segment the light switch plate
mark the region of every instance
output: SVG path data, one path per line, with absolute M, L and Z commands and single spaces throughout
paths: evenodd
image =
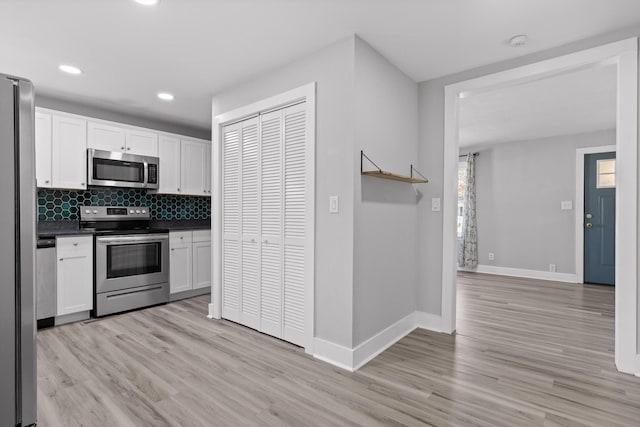
M 431 205 L 432 211 L 436 212 L 441 210 L 441 199 L 439 198 L 432 198 L 431 201 Z
M 571 210 L 573 209 L 572 205 L 572 201 L 561 201 L 561 210 Z
M 329 201 L 329 212 L 332 213 L 338 213 L 339 211 L 339 200 L 338 196 L 330 196 Z

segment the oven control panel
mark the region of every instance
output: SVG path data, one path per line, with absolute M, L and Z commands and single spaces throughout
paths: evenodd
M 98 221 L 102 220 L 107 221 L 138 220 L 149 220 L 151 216 L 148 207 L 140 206 L 132 206 L 128 207 L 120 206 L 80 206 L 80 221 Z

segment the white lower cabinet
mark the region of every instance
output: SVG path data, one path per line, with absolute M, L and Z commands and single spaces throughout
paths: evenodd
M 199 230 L 197 231 L 193 231 L 193 243 L 192 247 L 193 259 L 192 267 L 193 289 L 207 288 L 211 288 L 212 266 L 211 241 L 211 234 L 210 230 Z
M 211 287 L 211 243 L 210 230 L 198 230 L 196 231 L 180 231 L 170 232 L 170 292 L 173 294 L 186 291 Z
M 191 268 L 192 262 L 192 234 L 190 230 L 185 232 L 170 232 L 170 293 L 176 293 L 186 291 L 192 289 L 192 272 Z
M 93 236 L 70 236 L 68 237 L 57 237 L 56 241 L 57 267 L 57 316 L 66 315 L 91 310 L 93 306 Z

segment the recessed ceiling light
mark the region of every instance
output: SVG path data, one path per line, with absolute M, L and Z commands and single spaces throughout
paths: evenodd
M 76 75 L 82 74 L 82 70 L 74 66 L 63 64 L 59 66 L 59 69 L 64 72 L 71 74 Z
M 152 6 L 157 4 L 158 2 L 158 0 L 133 0 L 136 2 L 142 5 L 148 6 Z
M 518 47 L 522 47 L 526 45 L 528 41 L 528 36 L 523 34 L 524 35 L 517 35 L 513 37 L 509 40 L 509 45 L 516 48 Z
M 158 98 L 162 100 L 169 101 L 173 100 L 174 98 L 174 96 L 172 94 L 164 92 L 162 92 L 157 94 Z

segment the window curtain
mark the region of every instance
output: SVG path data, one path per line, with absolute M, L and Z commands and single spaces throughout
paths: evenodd
M 476 268 L 478 264 L 477 243 L 476 201 L 475 170 L 475 153 L 469 153 L 467 156 L 467 163 L 463 213 L 462 234 L 459 245 L 458 260 L 458 266 L 465 268 Z

